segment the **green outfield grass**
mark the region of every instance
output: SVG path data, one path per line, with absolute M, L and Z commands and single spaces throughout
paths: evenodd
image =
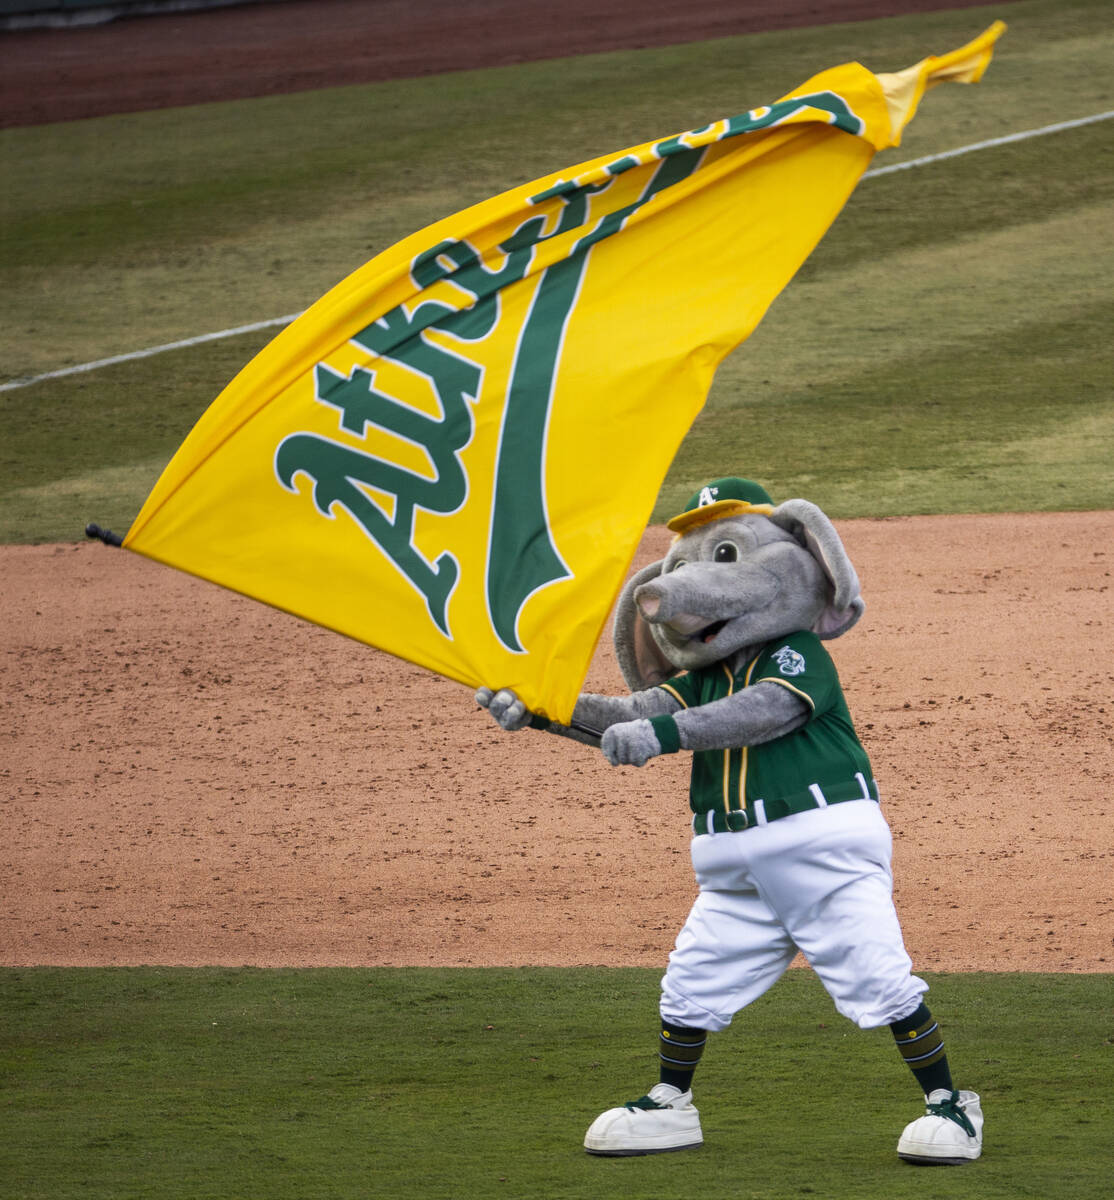
M 598 1111 L 635 1097 L 655 1079 L 657 971 L 629 969 L 356 970 L 1 970 L 0 1181 L 6 1200 L 201 1200 L 205 1198 L 383 1200 L 595 1200 L 612 1196 L 630 1200 L 781 1200 L 806 1195 L 838 1200 L 1098 1200 L 1107 1196 L 1114 1163 L 1114 1047 L 1109 976 L 933 975 L 931 997 L 962 1084 L 980 1090 L 987 1116 L 984 1158 L 960 1168 L 916 1168 L 898 1161 L 893 1148 L 903 1125 L 919 1113 L 919 1097 L 887 1030 L 860 1031 L 836 1014 L 812 973 L 795 970 L 710 1044 L 697 1083 L 706 1143 L 700 1150 L 633 1160 L 600 1160 L 582 1152 L 582 1133 Z
M 1105 0 L 1030 1 L 458 74 L 0 132 L 3 220 L 0 230 L 0 379 L 11 379 L 298 311 L 369 257 L 404 235 L 471 202 L 565 165 L 774 99 L 817 71 L 851 58 L 888 71 L 960 44 L 1000 16 L 1011 25 L 982 84 L 933 91 L 898 149 L 878 156 L 875 167 L 1107 110 L 1114 37 Z M 1111 507 L 1114 502 L 1114 402 L 1110 392 L 1114 200 L 1111 121 L 861 182 L 842 216 L 750 341 L 726 363 L 661 492 L 659 519 L 710 476 L 732 471 L 761 477 L 776 495 L 805 494 L 838 515 Z M 125 530 L 160 471 L 198 415 L 269 335 L 254 334 L 0 394 L 0 541 L 74 540 L 90 517 Z

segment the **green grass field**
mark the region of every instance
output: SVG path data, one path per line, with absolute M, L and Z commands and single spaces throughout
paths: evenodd
M 987 1126 L 984 1158 L 961 1168 L 918 1168 L 902 1163 L 893 1151 L 902 1126 L 919 1113 L 919 1097 L 886 1029 L 863 1033 L 837 1015 L 812 974 L 793 971 L 709 1045 L 697 1084 L 706 1144 L 697 1151 L 624 1160 L 593 1159 L 580 1144 L 596 1112 L 639 1095 L 655 1079 L 657 971 L 627 969 L 371 970 L 42 970 L 2 971 L 0 1192 L 9 1200 L 199 1200 L 218 1197 L 260 1200 L 487 1200 L 598 1200 L 607 1196 L 629 1200 L 783 1200 L 804 1195 L 844 1200 L 1099 1200 L 1109 1195 L 1114 1111 L 1114 1039 L 1107 978 L 1086 976 L 950 975 L 931 977 L 933 1007 L 946 1029 L 952 1061 L 983 1097 Z
M 1114 41 L 1105 0 L 1031 1 L 449 75 L 437 81 L 406 81 L 0 132 L 4 219 L 0 237 L 0 373 L 13 379 L 299 311 L 377 251 L 440 216 L 545 172 L 774 99 L 820 69 L 851 59 L 888 71 L 962 44 L 999 16 L 1011 25 L 982 84 L 946 87 L 929 94 L 900 147 L 875 159 L 882 166 L 1111 109 L 1108 72 Z M 1114 192 L 1112 123 L 1103 122 L 861 182 L 842 216 L 754 335 L 725 365 L 662 490 L 659 519 L 709 477 L 734 471 L 763 479 L 775 495 L 805 494 L 837 516 L 930 512 L 1105 508 L 1114 503 L 1114 406 L 1110 397 Z M 0 541 L 75 540 L 91 517 L 125 530 L 181 439 L 222 387 L 271 335 L 261 332 L 0 394 Z
M 898 1162 L 892 1146 L 918 1101 L 886 1031 L 863 1034 L 835 1015 L 812 975 L 794 972 L 715 1043 L 700 1071 L 707 1146 L 699 1152 L 622 1162 L 589 1159 L 579 1147 L 588 1120 L 653 1082 L 657 970 L 365 971 L 0 969 L 0 1195 L 6 1200 L 477 1198 L 950 1200 L 1105 1198 L 1114 1174 L 1110 977 L 989 975 L 934 978 L 933 998 L 962 1084 L 982 1091 L 988 1114 L 986 1157 L 973 1167 L 924 1172 Z M 878 157 L 876 167 L 1111 109 L 1109 70 L 1114 44 L 1107 0 L 1029 1 L 449 76 L 0 132 L 0 380 L 10 380 L 300 310 L 377 251 L 440 216 L 552 169 L 772 100 L 817 71 L 850 58 L 887 71 L 957 46 L 1001 16 L 1011 27 L 978 88 L 943 88 L 927 97 L 901 148 Z M 659 518 L 709 477 L 735 471 L 764 480 L 774 495 L 805 494 L 836 516 L 1114 507 L 1114 396 L 1110 393 L 1114 122 L 1103 122 L 864 181 L 834 227 L 751 340 L 726 363 L 662 490 Z M 0 542 L 76 540 L 90 518 L 123 531 L 193 421 L 269 335 L 256 333 L 0 393 Z

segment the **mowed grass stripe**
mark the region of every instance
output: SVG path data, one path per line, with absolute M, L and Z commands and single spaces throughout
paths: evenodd
M 963 512 L 1020 512 L 1107 509 L 1113 501 L 1109 465 L 1114 454 L 1114 416 L 1107 394 L 1109 366 L 1093 353 L 1114 316 L 1114 307 L 1108 302 L 1075 313 L 1058 323 L 1024 325 L 989 344 L 974 338 L 941 344 L 921 357 L 895 356 L 833 384 L 799 388 L 785 397 L 756 381 L 747 391 L 752 400 L 709 410 L 699 418 L 673 464 L 655 515 L 662 520 L 709 474 L 708 465 L 722 459 L 724 444 L 735 446 L 733 460 L 769 483 L 774 495 L 812 498 L 835 518 Z M 1064 380 L 1073 380 L 1069 396 Z
M 1108 390 L 1114 352 L 1105 333 L 1114 317 L 1114 298 L 1101 282 L 1114 267 L 1114 254 L 1103 232 L 1114 218 L 1110 205 L 1095 204 L 1072 213 L 891 254 L 798 281 L 779 299 L 751 340 L 722 367 L 709 398 L 672 467 L 655 516 L 661 520 L 700 483 L 725 444 L 737 444 L 748 468 L 782 495 L 808 495 L 835 516 L 1104 508 L 1113 501 L 1109 463 L 1114 460 L 1114 406 Z
M 935 245 L 899 251 L 819 275 L 788 288 L 768 314 L 769 338 L 758 332 L 734 358 L 710 407 L 729 402 L 742 380 L 777 370 L 777 386 L 789 396 L 802 387 L 839 385 L 874 369 L 895 354 L 913 360 L 974 340 L 991 356 L 997 339 L 1026 327 L 1057 324 L 1064 314 L 1083 312 L 1110 299 L 1105 272 L 1114 269 L 1114 242 L 1104 238 L 1114 212 L 1109 205 L 1093 205 L 1074 212 L 1003 229 L 975 233 Z M 786 325 L 795 336 L 791 371 L 778 370 L 778 362 L 765 347 L 783 339 L 777 335 Z

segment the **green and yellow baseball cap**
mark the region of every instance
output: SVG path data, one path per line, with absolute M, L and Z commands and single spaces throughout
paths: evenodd
M 709 482 L 691 497 L 684 511 L 667 522 L 667 529 L 679 533 L 727 516 L 757 513 L 768 516 L 773 512 L 774 504 L 766 491 L 759 483 L 736 477 L 726 477 Z

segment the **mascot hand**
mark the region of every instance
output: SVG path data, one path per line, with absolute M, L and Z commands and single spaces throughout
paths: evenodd
M 532 715 L 521 700 L 510 689 L 502 689 L 496 692 L 489 688 L 484 687 L 477 690 L 475 697 L 476 703 L 489 711 L 494 720 L 505 730 L 512 731 L 521 729 L 529 724 Z
M 601 742 L 601 749 L 611 765 L 632 765 L 640 767 L 663 751 L 656 733 L 649 720 L 640 719 L 611 725 L 604 733 Z

